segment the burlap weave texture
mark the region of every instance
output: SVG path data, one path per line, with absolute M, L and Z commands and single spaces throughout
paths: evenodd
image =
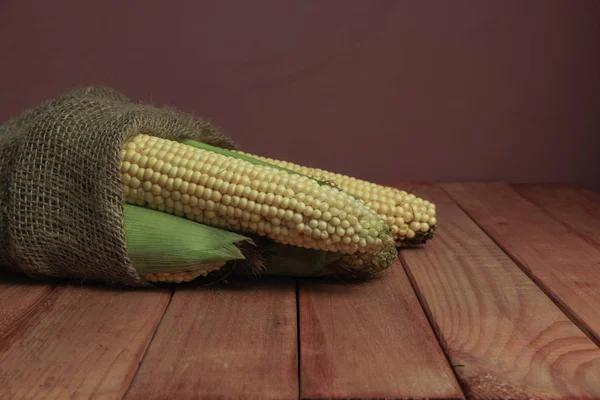
M 233 142 L 221 134 L 209 123 L 174 109 L 157 107 L 134 102 L 114 90 L 100 87 L 89 87 L 72 91 L 29 110 L 0 127 L 0 264 L 5 267 L 21 271 L 32 277 L 53 277 L 138 286 L 147 285 L 128 260 L 123 224 L 123 203 L 120 176 L 120 154 L 122 143 L 130 136 L 143 133 L 170 139 L 189 138 L 228 149 L 235 148 Z

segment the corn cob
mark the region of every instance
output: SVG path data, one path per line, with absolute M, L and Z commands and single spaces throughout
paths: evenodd
M 383 219 L 371 208 L 337 188 L 300 174 L 292 174 L 282 169 L 250 162 L 245 159 L 214 150 L 193 147 L 182 143 L 141 134 L 132 137 L 126 142 L 121 153 L 121 175 L 125 200 L 129 203 L 152 208 L 192 219 L 198 222 L 232 231 L 249 232 L 267 237 L 275 242 L 311 249 L 325 250 L 347 254 L 362 252 L 373 253 L 389 245 L 393 240 Z
M 339 174 L 315 168 L 311 168 L 298 165 L 292 163 L 254 155 L 242 152 L 237 153 L 253 157 L 266 162 L 319 180 L 332 183 L 344 191 L 360 198 L 371 208 L 382 215 L 385 219 L 387 224 L 391 227 L 394 238 L 398 244 L 405 241 L 418 243 L 424 241 L 432 236 L 437 222 L 435 204 L 404 191 Z

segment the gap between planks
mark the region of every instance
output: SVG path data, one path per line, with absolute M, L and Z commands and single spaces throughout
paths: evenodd
M 155 337 L 159 327 L 170 305 L 176 288 L 175 284 L 168 284 L 170 294 L 167 303 L 164 308 L 163 312 L 158 321 L 151 336 L 146 345 L 138 362 L 137 367 L 132 375 L 131 379 L 123 397 L 126 397 L 133 383 L 141 365 L 144 361 L 147 351 Z
M 301 324 L 300 317 L 300 284 L 298 280 L 295 281 L 296 307 L 296 325 L 297 359 L 297 379 L 298 399 L 302 398 L 301 397 L 302 378 L 301 373 L 301 364 L 302 360 L 301 353 L 301 333 L 300 328 Z

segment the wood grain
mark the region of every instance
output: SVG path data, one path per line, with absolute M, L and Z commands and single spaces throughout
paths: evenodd
M 261 279 L 260 281 L 235 281 L 226 285 L 202 286 L 198 284 L 191 284 L 178 287 L 128 394 L 127 399 L 209 399 L 257 398 L 264 399 L 294 399 L 298 398 L 296 293 L 295 282 L 290 280 L 278 281 Z
M 510 187 L 502 183 L 488 184 L 471 183 L 469 184 L 444 184 L 443 188 L 447 191 L 487 234 L 491 236 L 521 267 L 548 294 L 600 344 L 600 250 L 584 240 L 563 224 L 554 219 L 534 204 L 520 196 Z
M 0 398 L 21 399 L 43 399 L 85 398 L 120 399 L 128 387 L 142 355 L 169 300 L 170 292 L 165 290 L 143 291 L 110 290 L 94 287 L 58 286 L 28 318 L 0 342 Z
M 302 281 L 300 285 L 301 398 L 334 398 L 338 399 L 371 398 L 403 399 L 408 398 L 463 398 L 462 393 L 406 276 L 398 261 L 383 278 L 364 283 L 342 284 L 311 281 Z
M 3 337 L 25 320 L 38 304 L 52 292 L 54 286 L 44 283 L 35 281 L 28 278 L 16 276 L 3 271 L 0 274 L 0 340 Z
M 581 188 L 562 185 L 532 185 L 513 185 L 513 187 L 519 194 L 548 212 L 552 217 L 566 225 L 573 231 L 580 234 L 584 239 L 600 248 L 600 199 L 596 193 Z
M 506 398 L 518 399 L 537 398 L 600 398 L 600 349 L 574 324 L 562 312 L 478 226 L 438 187 L 421 185 L 411 187 L 412 191 L 436 204 L 440 225 L 435 238 L 420 248 L 401 251 L 401 257 L 425 308 L 469 397 L 475 399 Z

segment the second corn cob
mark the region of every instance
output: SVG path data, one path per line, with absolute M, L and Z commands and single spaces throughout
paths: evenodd
M 284 161 L 238 152 L 301 174 L 323 181 L 330 182 L 349 194 L 355 195 L 361 199 L 371 208 L 381 214 L 391 228 L 396 241 L 400 246 L 403 242 L 414 243 L 421 243 L 432 237 L 437 223 L 435 204 L 402 190 L 385 186 L 316 168 L 311 168 Z

